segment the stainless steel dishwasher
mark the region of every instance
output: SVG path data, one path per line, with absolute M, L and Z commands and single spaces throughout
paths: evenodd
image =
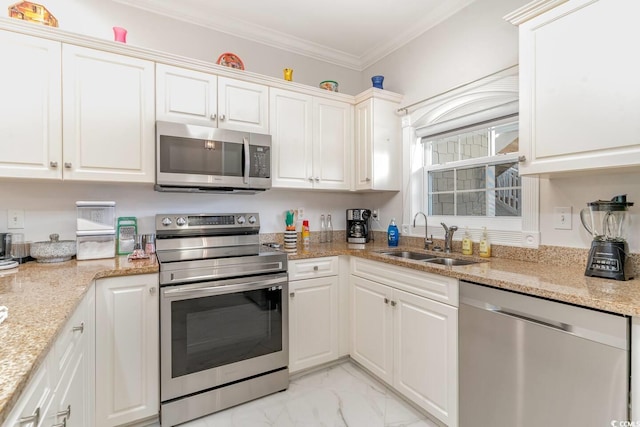
M 459 427 L 472 427 L 609 426 L 613 420 L 629 421 L 629 318 L 461 281 L 460 286 L 459 333 Z

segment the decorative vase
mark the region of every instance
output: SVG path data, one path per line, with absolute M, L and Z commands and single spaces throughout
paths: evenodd
M 287 68 L 285 68 L 284 70 L 283 68 L 284 78 L 287 81 L 292 81 L 292 79 L 293 69 Z
M 127 31 L 125 28 L 119 27 L 113 27 L 114 35 L 114 40 L 118 42 L 126 43 L 126 39 Z
M 383 84 L 384 76 L 380 75 L 376 75 L 378 76 L 374 76 L 371 78 L 374 89 L 375 88 L 383 89 Z

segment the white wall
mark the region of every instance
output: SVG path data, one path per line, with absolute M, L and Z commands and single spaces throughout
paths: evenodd
M 305 217 L 310 220 L 311 231 L 319 231 L 321 214 L 331 214 L 334 230 L 344 230 L 346 221 L 345 209 L 361 207 L 360 202 L 363 196 L 351 193 L 323 193 L 305 191 L 271 190 L 253 195 L 226 195 L 171 193 L 155 192 L 150 184 L 100 184 L 36 181 L 9 181 L 3 180 L 0 184 L 0 231 L 24 232 L 26 241 L 48 240 L 49 233 L 58 233 L 61 239 L 75 239 L 76 221 L 76 200 L 99 200 L 116 201 L 116 216 L 136 216 L 138 220 L 138 230 L 142 233 L 152 233 L 155 229 L 155 215 L 161 213 L 212 213 L 259 212 L 262 233 L 284 232 L 284 212 L 289 209 L 305 208 Z M 20 209 L 25 211 L 25 230 L 7 230 L 7 209 Z
M 236 53 L 243 61 L 246 70 L 274 77 L 283 78 L 283 68 L 294 68 L 293 80 L 299 83 L 316 86 L 323 80 L 334 80 L 339 82 L 340 92 L 354 95 L 371 86 L 370 82 L 362 88 L 360 72 L 242 39 L 223 33 L 141 10 L 107 0 L 48 0 L 42 3 L 58 20 L 60 29 L 104 39 L 113 40 L 113 26 L 119 26 L 128 29 L 127 44 L 171 53 L 214 63 L 221 53 L 228 52 Z M 18 0 L 0 0 L 0 10 L 6 11 L 8 6 L 14 4 Z

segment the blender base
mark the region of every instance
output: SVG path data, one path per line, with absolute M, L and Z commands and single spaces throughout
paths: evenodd
M 616 280 L 629 280 L 633 278 L 632 266 L 627 257 L 628 251 L 628 245 L 626 241 L 593 241 L 591 247 L 584 276 L 606 278 Z

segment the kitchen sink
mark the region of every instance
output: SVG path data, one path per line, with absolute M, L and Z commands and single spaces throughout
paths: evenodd
M 466 259 L 444 258 L 436 258 L 432 257 L 431 259 L 425 259 L 424 261 L 428 263 L 438 264 L 450 266 L 455 266 L 466 265 L 478 263 L 481 261 L 470 260 Z
M 392 256 L 405 259 L 418 260 L 422 261 L 431 259 L 436 258 L 436 256 L 428 254 L 418 252 L 406 251 L 384 251 L 380 254 Z

